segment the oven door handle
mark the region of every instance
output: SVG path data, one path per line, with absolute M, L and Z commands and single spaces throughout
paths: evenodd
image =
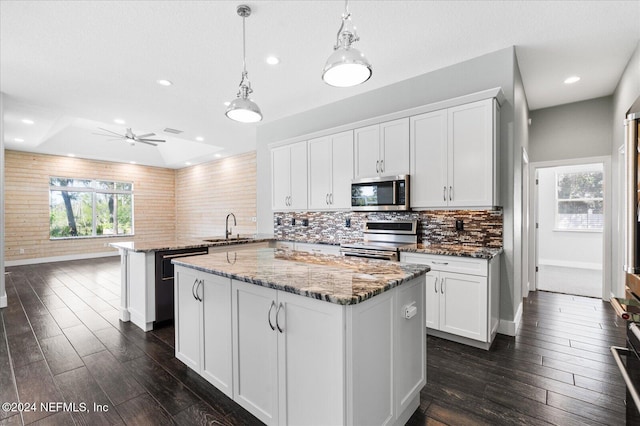
M 356 253 L 343 252 L 343 255 L 347 257 L 357 257 L 374 259 L 385 260 L 393 260 L 395 256 L 378 255 L 374 254 Z
M 633 355 L 629 349 L 623 347 L 611 346 L 610 349 L 613 356 L 623 377 L 628 390 L 633 400 L 636 407 L 640 410 L 640 397 L 634 385 L 631 380 L 627 371 L 621 359 L 621 354 L 627 356 Z

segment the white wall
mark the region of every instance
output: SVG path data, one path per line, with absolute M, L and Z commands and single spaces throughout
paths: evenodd
M 595 269 L 602 269 L 603 250 L 602 241 L 603 236 L 602 232 L 563 231 L 555 229 L 556 192 L 555 181 L 556 172 L 567 172 L 594 169 L 590 166 L 569 166 L 542 168 L 538 170 L 538 206 L 539 210 L 538 251 L 539 258 L 538 265 L 551 265 Z
M 526 141 L 523 136 L 527 131 L 525 118 L 528 113 L 526 100 L 516 65 L 515 49 L 511 47 L 431 72 L 397 83 L 347 98 L 343 100 L 262 125 L 257 128 L 258 232 L 272 232 L 273 222 L 271 207 L 271 193 L 269 143 L 281 141 L 317 131 L 359 121 L 496 87 L 501 87 L 507 99 L 501 110 L 500 166 L 502 203 L 504 210 L 504 251 L 501 264 L 501 319 L 512 321 L 521 303 L 520 250 L 520 222 L 514 222 L 514 187 L 518 188 L 517 203 L 521 203 L 521 174 L 515 175 L 514 168 L 520 169 L 521 148 Z M 514 102 L 514 85 L 518 81 L 518 98 Z M 514 105 L 516 101 L 519 115 L 514 123 Z M 350 89 L 338 89 L 348 94 Z M 514 274 L 514 268 L 518 269 L 518 275 Z M 337 90 L 328 86 L 326 90 Z
M 640 112 L 639 100 L 640 102 L 640 41 L 636 49 L 622 75 L 613 96 L 613 106 L 612 139 L 609 153 L 612 159 L 612 176 L 619 176 L 620 169 L 618 150 L 624 143 L 624 133 L 623 120 L 628 112 Z M 624 259 L 624 252 L 622 248 L 620 239 L 625 235 L 623 226 L 614 233 L 614 238 L 612 242 L 612 293 L 621 298 L 624 294 L 624 275 L 623 271 Z M 624 188 L 620 188 L 616 185 L 613 189 L 612 198 L 612 203 L 616 211 L 620 211 L 620 203 L 624 196 Z M 634 109 L 630 111 L 633 105 Z
M 590 157 L 606 156 L 611 154 L 612 96 L 584 101 L 531 111 L 530 151 L 529 153 L 531 162 L 537 162 Z
M 4 94 L 0 91 L 0 308 L 7 306 L 7 300 L 5 283 L 4 252 L 5 254 L 4 245 L 4 178 L 4 114 L 3 110 Z

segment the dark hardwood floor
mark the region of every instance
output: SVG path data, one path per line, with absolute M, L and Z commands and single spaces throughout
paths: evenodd
M 237 425 L 260 424 L 256 419 L 175 358 L 173 327 L 169 325 L 147 333 L 130 324 L 118 321 L 120 271 L 116 257 L 6 268 L 9 307 L 0 310 L 0 402 L 37 403 L 36 410 L 19 412 L 0 410 L 0 425 L 41 424 L 208 424 Z M 410 425 L 563 425 L 624 424 L 625 385 L 609 352 L 610 345 L 625 345 L 625 329 L 608 304 L 596 299 L 538 292 L 525 299 L 522 324 L 516 338 L 499 335 L 491 350 L 485 351 L 431 337 L 427 339 L 427 385 L 422 391 L 420 408 L 409 421 Z M 40 410 L 40 403 L 77 403 L 76 411 L 69 412 L 50 404 L 50 412 Z M 88 404 L 85 411 L 80 403 Z

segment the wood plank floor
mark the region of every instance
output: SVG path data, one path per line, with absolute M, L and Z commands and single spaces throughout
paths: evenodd
M 6 268 L 9 307 L 0 310 L 0 402 L 38 402 L 36 411 L 12 412 L 0 411 L 0 425 L 43 424 L 210 424 L 233 425 L 261 424 L 255 418 L 174 358 L 174 331 L 171 325 L 146 333 L 131 324 L 118 321 L 120 271 L 117 257 Z M 409 425 L 559 425 L 624 424 L 624 384 L 608 349 L 612 345 L 625 345 L 624 323 L 616 318 L 610 306 L 600 300 L 549 293 L 538 292 L 525 299 L 522 325 L 516 337 L 499 336 L 489 352 L 431 337 L 427 339 L 427 385 L 421 393 L 421 406 L 409 421 Z M 88 413 L 79 408 L 74 412 L 40 410 L 39 402 L 87 403 Z M 102 412 L 94 412 L 94 403 L 104 408 Z

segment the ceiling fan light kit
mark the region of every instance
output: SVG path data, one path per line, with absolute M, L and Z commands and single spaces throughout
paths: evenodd
M 246 68 L 246 48 L 245 25 L 245 19 L 251 15 L 251 8 L 246 5 L 239 5 L 237 8 L 237 13 L 243 20 L 243 71 L 236 99 L 230 103 L 226 110 L 226 116 L 232 120 L 244 123 L 253 123 L 262 120 L 262 114 L 257 104 L 249 98 L 249 94 L 253 93 Z
M 372 66 L 363 53 L 351 45 L 359 40 L 356 29 L 351 20 L 351 15 L 348 8 L 348 0 L 345 0 L 345 10 L 342 16 L 342 21 L 336 37 L 336 43 L 334 46 L 334 51 L 327 60 L 322 73 L 322 78 L 327 84 L 337 87 L 349 87 L 364 83 L 372 76 Z

